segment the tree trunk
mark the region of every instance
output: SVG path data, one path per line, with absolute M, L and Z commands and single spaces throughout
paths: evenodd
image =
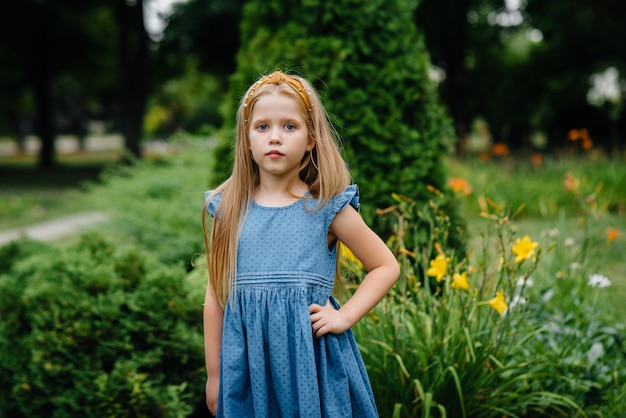
M 142 0 L 131 2 L 123 0 L 116 0 L 116 18 L 118 23 L 119 63 L 120 113 L 119 118 L 121 132 L 124 138 L 126 150 L 133 156 L 141 157 L 141 142 L 143 119 L 146 105 L 148 70 L 148 40 L 143 21 L 143 5 Z
M 52 23 L 53 15 L 47 13 L 47 3 L 44 2 L 42 7 L 37 12 L 37 18 L 39 22 L 37 31 L 38 49 L 35 54 L 38 58 L 37 64 L 31 70 L 36 107 L 36 126 L 35 131 L 39 137 L 41 142 L 38 158 L 39 169 L 48 170 L 55 166 L 54 151 L 55 130 L 53 121 L 51 87 L 53 78 L 51 64 L 51 49 L 50 40 L 52 37 Z

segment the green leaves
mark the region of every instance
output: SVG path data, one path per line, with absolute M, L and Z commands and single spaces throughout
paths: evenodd
M 203 387 L 203 356 L 201 327 L 202 293 L 190 289 L 204 286 L 205 279 L 197 276 L 192 287 L 188 282 L 191 278 L 181 266 L 166 266 L 142 250 L 122 248 L 94 234 L 87 234 L 77 243 L 66 248 L 47 246 L 40 252 L 16 261 L 5 275 L 0 276 L 0 298 L 11 302 L 0 305 L 0 316 L 4 319 L 0 331 L 0 368 L 4 371 L 0 379 L 0 415 L 39 417 L 81 416 L 182 417 L 190 413 L 193 407 L 185 387 Z

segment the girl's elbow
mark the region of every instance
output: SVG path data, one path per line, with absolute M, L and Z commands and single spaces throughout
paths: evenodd
M 394 262 L 389 264 L 389 278 L 392 285 L 396 283 L 398 281 L 400 274 L 400 267 L 398 263 L 394 257 Z

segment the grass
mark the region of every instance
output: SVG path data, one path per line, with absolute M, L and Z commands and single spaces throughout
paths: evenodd
M 626 314 L 626 307 L 623 302 L 626 298 L 626 261 L 623 256 L 626 252 L 626 240 L 623 235 L 612 242 L 607 242 L 605 231 L 607 227 L 617 228 L 622 231 L 626 231 L 626 218 L 618 215 L 607 215 L 602 218 L 591 221 L 587 233 L 580 223 L 580 218 L 572 217 L 563 217 L 543 219 L 539 218 L 524 218 L 512 221 L 517 231 L 517 236 L 529 235 L 533 240 L 539 242 L 540 246 L 547 249 L 551 240 L 550 236 L 557 234 L 560 240 L 572 242 L 572 251 L 579 251 L 584 242 L 586 235 L 589 243 L 585 264 L 591 274 L 600 274 L 610 279 L 612 283 L 611 291 L 602 293 L 607 296 L 607 302 L 617 318 L 623 318 Z M 479 249 L 481 245 L 481 233 L 486 231 L 488 221 L 475 215 L 468 220 L 469 230 L 472 240 L 470 244 L 471 248 Z
M 119 152 L 105 152 L 101 153 L 79 153 L 59 156 L 57 167 L 51 170 L 43 172 L 37 169 L 35 157 L 31 155 L 24 155 L 0 158 L 0 229 L 8 229 L 47 220 L 70 213 L 88 209 L 92 210 L 82 193 L 85 182 L 97 182 L 103 169 L 119 160 L 120 156 Z
M 547 234 L 557 234 L 563 240 L 569 239 L 579 251 L 587 238 L 588 246 L 585 260 L 575 260 L 585 264 L 590 272 L 608 277 L 612 283 L 611 291 L 606 293 L 607 301 L 618 316 L 626 316 L 626 307 L 623 303 L 626 292 L 626 239 L 626 166 L 620 160 L 602 160 L 595 157 L 586 159 L 571 159 L 547 161 L 543 166 L 535 166 L 514 160 L 485 163 L 475 159 L 467 160 L 451 159 L 448 163 L 451 178 L 463 179 L 466 188 L 459 193 L 462 210 L 468 222 L 470 233 L 476 241 L 488 222 L 479 216 L 485 206 L 501 206 L 512 212 L 521 211 L 513 220 L 520 237 L 527 234 L 540 244 L 549 242 Z M 610 243 L 607 238 L 607 228 L 615 228 L 622 234 Z M 566 178 L 572 179 L 572 184 L 566 184 Z M 473 248 L 479 244 L 474 240 Z M 580 224 L 583 218 L 587 224 Z

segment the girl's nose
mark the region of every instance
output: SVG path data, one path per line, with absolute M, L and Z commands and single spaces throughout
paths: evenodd
M 270 144 L 275 145 L 275 144 L 279 144 L 282 142 L 278 131 L 276 130 L 272 130 L 270 137 Z

